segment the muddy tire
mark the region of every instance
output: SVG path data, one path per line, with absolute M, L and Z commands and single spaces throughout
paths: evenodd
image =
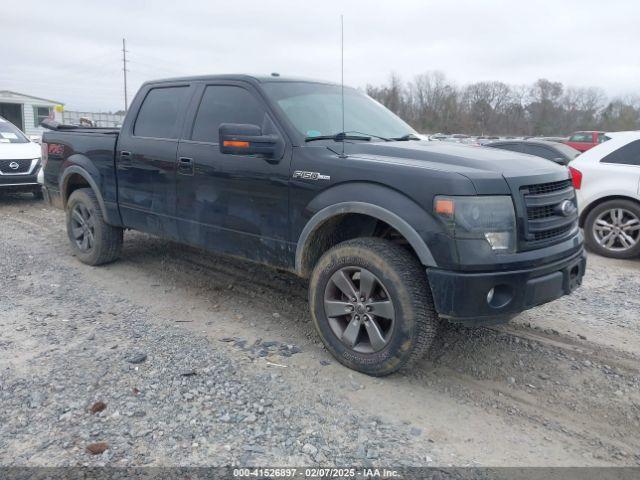
M 123 229 L 106 224 L 96 195 L 91 188 L 83 188 L 73 192 L 67 201 L 66 216 L 67 233 L 74 253 L 79 260 L 86 264 L 95 266 L 104 264 L 114 261 L 120 256 L 123 240 Z
M 403 248 L 388 241 L 376 238 L 360 238 L 341 243 L 326 252 L 317 263 L 311 275 L 309 291 L 310 308 L 314 324 L 326 348 L 345 366 L 372 376 L 384 376 L 410 366 L 427 352 L 433 341 L 440 323 L 433 302 L 425 271 L 416 258 Z
M 634 258 L 640 255 L 640 204 L 630 200 L 620 199 L 614 199 L 602 203 L 593 208 L 588 214 L 585 220 L 584 227 L 585 241 L 588 248 L 592 251 L 600 255 L 613 258 L 624 259 Z

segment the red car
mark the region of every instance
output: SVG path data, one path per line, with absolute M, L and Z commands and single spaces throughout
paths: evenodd
M 579 131 L 573 133 L 564 143 L 582 152 L 586 151 L 595 146 L 609 139 L 603 131 Z

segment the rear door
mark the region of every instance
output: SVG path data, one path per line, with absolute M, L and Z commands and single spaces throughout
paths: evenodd
M 185 113 L 194 88 L 188 83 L 148 85 L 137 95 L 130 111 L 138 114 L 127 116 L 118 141 L 115 158 L 118 186 L 118 198 L 123 224 L 128 227 L 151 233 L 175 238 L 177 234 L 175 215 L 176 198 L 175 191 L 178 139 L 184 123 Z
M 180 239 L 183 242 L 285 268 L 292 266 L 293 248 L 288 240 L 289 222 L 289 175 L 291 148 L 267 105 L 254 87 L 247 82 L 205 82 L 199 87 L 190 109 L 179 149 L 176 187 L 177 191 L 177 210 Z M 221 123 L 249 124 L 261 127 L 263 134 L 275 134 L 284 139 L 287 145 L 282 158 L 267 159 L 256 155 L 233 155 L 220 153 L 219 128 Z

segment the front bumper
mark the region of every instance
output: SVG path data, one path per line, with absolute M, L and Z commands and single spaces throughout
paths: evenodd
M 496 273 L 467 273 L 434 269 L 426 269 L 433 296 L 436 309 L 441 316 L 455 322 L 471 325 L 486 325 L 505 322 L 522 311 L 553 300 L 570 293 L 581 284 L 586 266 L 586 254 L 583 249 L 567 258 L 536 268 Z
M 27 175 L 4 175 L 0 176 L 0 191 L 38 191 L 41 187 L 37 180 L 37 173 Z

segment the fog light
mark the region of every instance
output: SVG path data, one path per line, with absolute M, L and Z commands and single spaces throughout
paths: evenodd
M 511 232 L 486 232 L 484 235 L 493 250 L 502 251 L 507 251 L 511 249 Z
M 507 306 L 511 302 L 513 298 L 513 290 L 509 285 L 505 284 L 499 284 L 490 289 L 487 294 L 487 303 L 491 308 L 496 309 L 500 309 Z

